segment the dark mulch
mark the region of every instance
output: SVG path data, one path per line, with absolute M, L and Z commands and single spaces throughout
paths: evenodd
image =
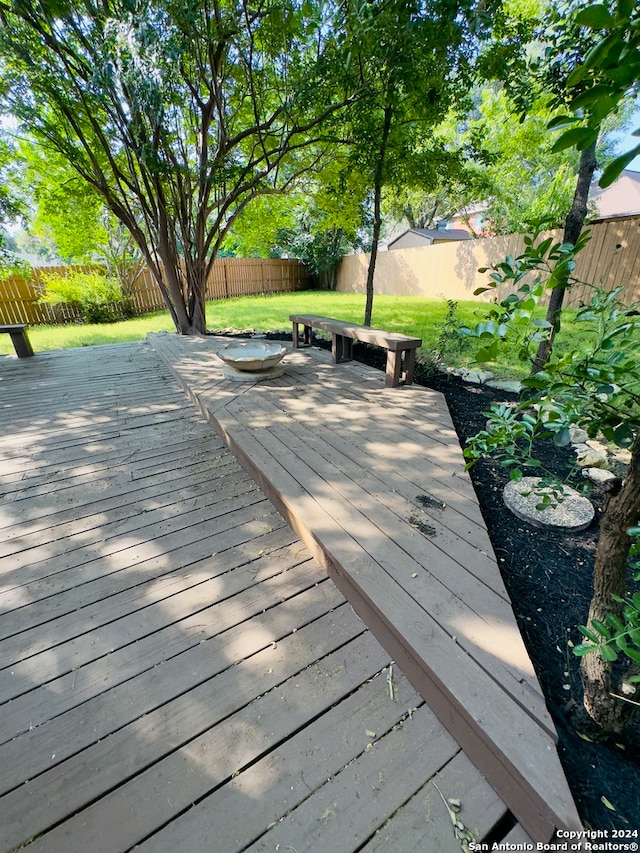
M 640 829 L 640 728 L 636 725 L 612 741 L 591 743 L 578 735 L 572 723 L 581 706 L 581 689 L 578 658 L 572 653 L 569 641 L 577 645 L 582 639 L 575 626 L 586 623 L 590 599 L 594 558 L 604 494 L 596 489 L 590 496 L 596 508 L 596 518 L 587 530 L 575 533 L 560 533 L 535 527 L 518 519 L 503 505 L 502 490 L 508 479 L 506 470 L 492 461 L 477 462 L 470 472 L 488 530 L 519 625 L 559 734 L 559 754 L 582 820 L 593 829 Z M 418 382 L 444 392 L 461 444 L 485 426 L 484 414 L 492 403 L 516 398 L 487 387 L 469 386 L 455 379 L 420 376 Z M 538 448 L 537 454 L 549 470 L 566 475 L 574 460 L 569 451 L 559 450 L 550 441 L 548 446 Z M 614 807 L 615 812 L 605 805 L 603 798 Z
M 558 731 L 560 757 L 583 822 L 592 829 L 640 829 L 640 725 L 636 724 L 612 741 L 589 741 L 578 735 L 574 726 L 575 710 L 581 708 L 581 690 L 578 658 L 573 655 L 569 642 L 577 645 L 582 640 L 576 626 L 587 621 L 595 550 L 604 495 L 596 489 L 591 496 L 597 516 L 588 530 L 576 533 L 559 533 L 534 527 L 518 519 L 503 505 L 502 490 L 509 477 L 505 469 L 490 461 L 480 461 L 470 471 L 485 521 L 519 625 Z M 493 402 L 515 400 L 515 396 L 483 386 L 468 385 L 455 378 L 426 371 L 418 366 L 415 383 L 438 390 L 445 395 L 461 444 L 485 426 L 484 414 Z M 548 469 L 565 475 L 573 461 L 570 451 L 558 449 L 551 443 L 538 449 L 538 455 Z M 387 354 L 378 348 L 356 343 L 354 356 L 367 364 L 384 369 Z

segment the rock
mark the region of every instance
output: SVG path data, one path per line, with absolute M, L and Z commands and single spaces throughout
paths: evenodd
M 596 451 L 606 455 L 609 451 L 608 445 L 598 441 L 590 439 L 586 441 L 587 446 Z
M 504 487 L 503 497 L 505 505 L 517 517 L 536 526 L 557 530 L 570 530 L 577 531 L 586 529 L 593 520 L 595 512 L 591 502 L 569 487 L 563 486 L 563 499 L 556 505 L 543 510 L 536 509 L 536 505 L 540 503 L 541 495 L 545 493 L 551 494 L 552 490 L 548 488 L 535 490 L 542 478 L 527 477 L 518 482 L 511 481 Z
M 613 483 L 614 482 L 620 482 L 620 478 L 610 471 L 605 470 L 598 468 L 590 468 L 582 468 L 582 476 L 588 479 L 595 484 L 605 486 Z
M 582 468 L 588 467 L 593 468 L 607 468 L 608 460 L 607 454 L 586 445 L 577 445 L 573 448 L 575 449 L 578 465 Z
M 609 449 L 609 454 L 613 463 L 626 466 L 630 464 L 631 460 L 631 453 L 628 449 L 624 448 L 613 447 Z
M 580 428 L 572 425 L 569 429 L 570 440 L 572 445 L 586 444 L 588 439 L 588 435 L 586 431 Z
M 484 384 L 493 378 L 494 374 L 492 372 L 488 371 L 462 369 L 460 374 L 464 381 L 476 384 Z
M 499 390 L 511 393 L 520 393 L 522 389 L 521 383 L 517 380 L 491 380 L 486 383 L 489 387 Z

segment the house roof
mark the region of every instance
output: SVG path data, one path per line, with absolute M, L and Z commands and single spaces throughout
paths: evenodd
M 428 242 L 441 241 L 448 241 L 465 240 L 470 239 L 470 235 L 466 230 L 460 229 L 439 229 L 435 228 L 423 229 L 417 229 L 409 228 L 387 243 L 389 247 L 408 234 L 414 234 L 425 238 Z
M 592 187 L 590 197 L 597 205 L 599 218 L 607 218 L 640 214 L 640 172 L 624 170 L 616 181 L 604 189 L 596 185 Z

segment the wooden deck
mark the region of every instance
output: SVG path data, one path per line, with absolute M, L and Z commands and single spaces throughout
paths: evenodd
M 316 349 L 289 353 L 283 378 L 253 385 L 223 378 L 215 350 L 226 342 L 212 338 L 196 340 L 163 335 L 150 340 L 241 462 L 277 506 L 438 717 L 508 805 L 528 833 L 538 841 L 548 841 L 558 829 L 580 829 L 580 822 L 555 749 L 555 730 L 515 620 L 443 397 L 420 387 L 384 388 L 384 375 L 358 364 L 332 365 L 328 354 Z
M 0 360 L 0 851 L 167 851 L 185 853 L 282 850 L 311 851 L 460 851 L 446 799 L 460 800 L 459 822 L 479 840 L 527 839 L 505 804 L 421 697 L 283 519 L 184 394 L 148 342 Z M 333 418 L 323 399 L 336 380 L 330 365 L 308 352 L 290 360 L 291 377 L 276 385 L 278 401 L 289 396 L 299 415 L 291 420 L 290 439 L 313 466 L 321 427 Z M 358 479 L 395 520 L 406 499 L 387 490 L 391 469 L 412 470 L 404 434 L 389 448 L 375 429 L 358 444 L 369 463 Z M 212 343 L 167 338 L 155 339 L 158 350 L 180 345 L 175 355 L 192 388 L 208 390 L 222 363 L 208 350 Z M 270 406 L 252 413 L 252 398 L 270 398 L 265 387 L 214 382 L 218 399 L 245 405 L 251 435 L 281 434 L 283 418 Z M 427 484 L 430 493 L 451 507 L 466 503 L 446 475 Z M 378 392 L 379 377 L 353 365 L 349 377 L 368 394 Z M 439 527 L 438 546 L 446 551 L 469 546 Z M 423 427 L 445 437 L 441 452 L 448 457 L 449 427 L 438 421 Z M 320 373 L 323 385 L 313 392 L 304 376 L 307 363 Z M 522 701 L 540 704 L 531 674 Z M 344 434 L 357 427 L 356 408 L 342 418 Z M 425 547 L 431 540 L 411 525 L 413 539 Z M 429 509 L 435 526 L 448 511 Z M 406 571 L 413 582 L 413 558 L 406 552 Z M 478 518 L 462 525 L 475 537 Z M 479 575 L 488 556 L 476 559 Z

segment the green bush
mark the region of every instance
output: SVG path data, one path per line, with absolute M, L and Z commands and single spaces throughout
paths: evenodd
M 40 300 L 51 305 L 65 305 L 78 312 L 83 321 L 89 323 L 104 323 L 115 322 L 133 315 L 130 302 L 124 295 L 118 281 L 99 272 L 79 272 L 75 271 L 68 274 L 43 274 L 42 278 L 45 284 L 45 291 Z

